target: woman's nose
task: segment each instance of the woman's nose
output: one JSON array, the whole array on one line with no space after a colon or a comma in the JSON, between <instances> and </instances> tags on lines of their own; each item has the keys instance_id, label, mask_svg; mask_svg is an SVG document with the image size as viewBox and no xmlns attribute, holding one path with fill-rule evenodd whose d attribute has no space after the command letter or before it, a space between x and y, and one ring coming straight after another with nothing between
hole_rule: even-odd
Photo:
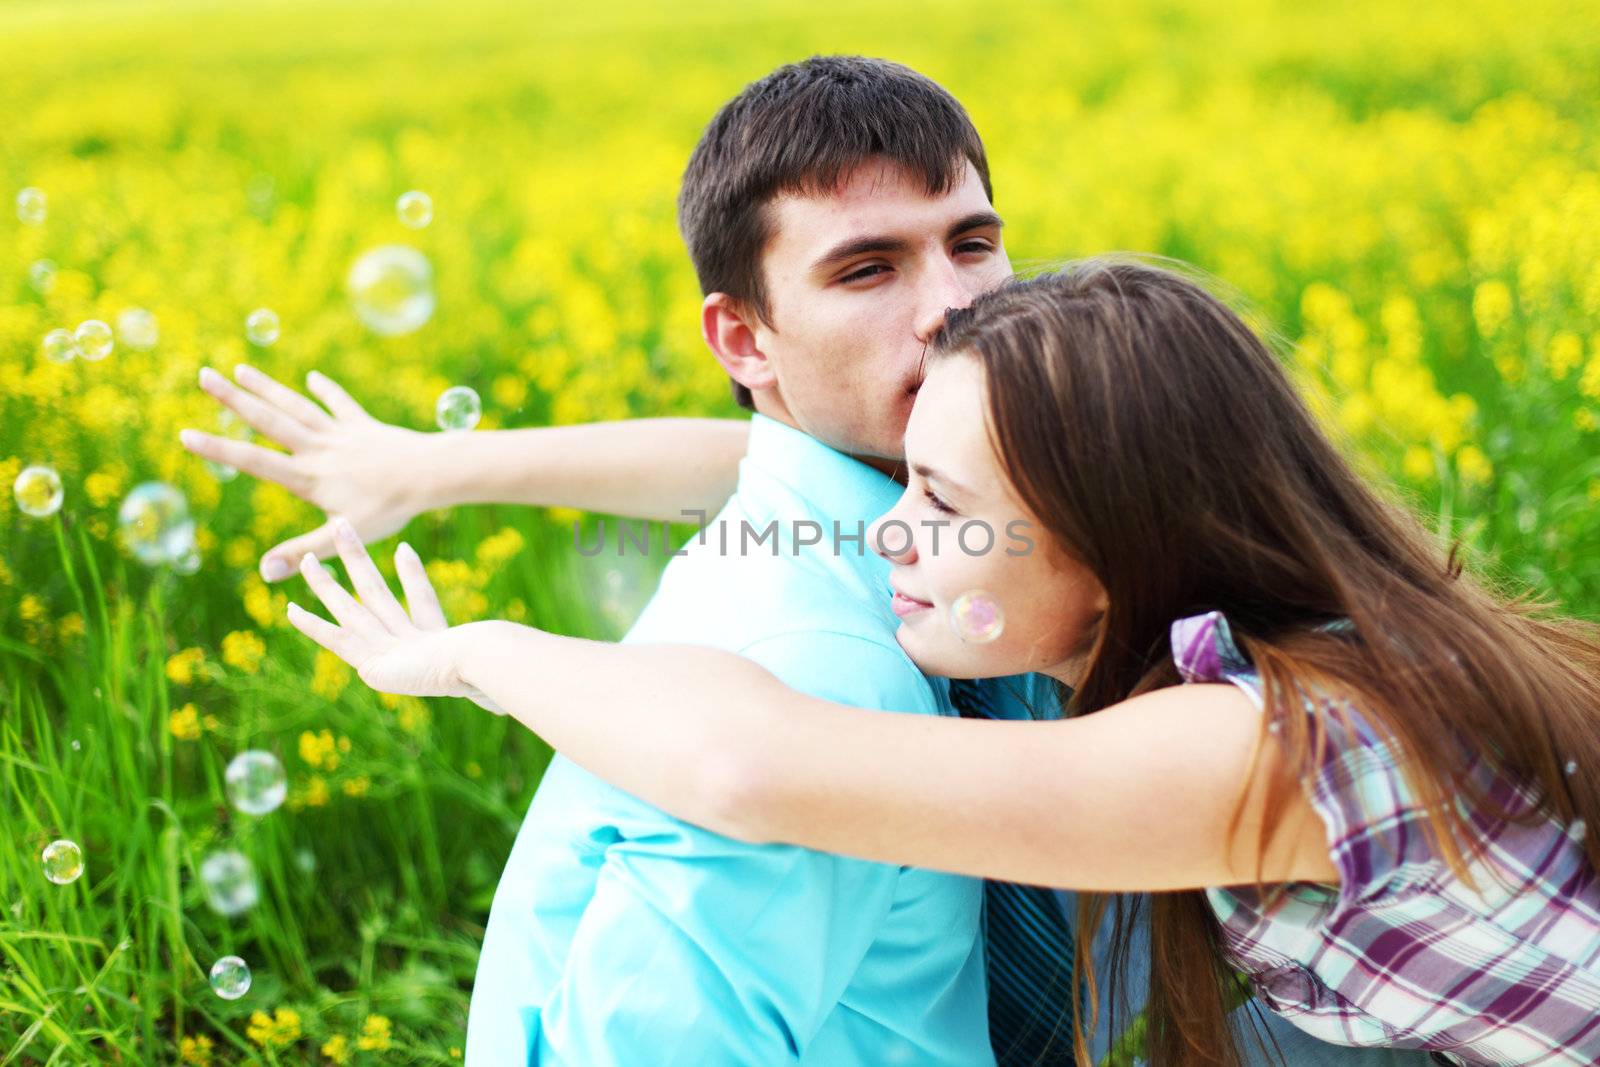
<instances>
[{"instance_id":1,"label":"woman's nose","mask_svg":"<svg viewBox=\"0 0 1600 1067\"><path fill-rule=\"evenodd\" d=\"M916 562L917 556L912 528L909 523L898 517L898 506L874 522L868 529L867 535L873 551L894 564L907 565Z\"/></svg>"}]
</instances>

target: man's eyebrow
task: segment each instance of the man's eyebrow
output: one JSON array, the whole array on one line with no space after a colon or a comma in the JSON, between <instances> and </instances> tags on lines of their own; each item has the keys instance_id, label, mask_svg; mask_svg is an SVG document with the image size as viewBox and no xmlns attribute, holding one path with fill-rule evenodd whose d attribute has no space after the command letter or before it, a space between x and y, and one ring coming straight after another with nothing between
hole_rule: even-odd
<instances>
[{"instance_id":1,"label":"man's eyebrow","mask_svg":"<svg viewBox=\"0 0 1600 1067\"><path fill-rule=\"evenodd\" d=\"M822 273L854 257L869 253L895 253L904 252L910 244L903 238L888 235L869 235L848 239L836 245L812 263L811 272ZM946 240L953 240L960 235L972 230L988 227L1001 228L1004 224L1002 219L993 211L980 211L969 214L952 224L947 231Z\"/></svg>"},{"instance_id":2,"label":"man's eyebrow","mask_svg":"<svg viewBox=\"0 0 1600 1067\"><path fill-rule=\"evenodd\" d=\"M909 464L912 470L925 480L938 482L962 495L970 496L970 492L959 482L937 470L918 463Z\"/></svg>"}]
</instances>

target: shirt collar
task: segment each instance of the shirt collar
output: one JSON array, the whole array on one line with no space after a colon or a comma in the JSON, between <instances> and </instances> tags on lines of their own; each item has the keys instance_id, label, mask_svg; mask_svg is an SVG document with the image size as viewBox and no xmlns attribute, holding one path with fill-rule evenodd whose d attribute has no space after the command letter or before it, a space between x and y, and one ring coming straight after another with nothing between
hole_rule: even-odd
<instances>
[{"instance_id":1,"label":"shirt collar","mask_svg":"<svg viewBox=\"0 0 1600 1067\"><path fill-rule=\"evenodd\" d=\"M843 522L860 519L871 522L891 510L905 487L884 473L829 446L805 432L757 412L752 417L746 460L805 499L820 515Z\"/></svg>"}]
</instances>

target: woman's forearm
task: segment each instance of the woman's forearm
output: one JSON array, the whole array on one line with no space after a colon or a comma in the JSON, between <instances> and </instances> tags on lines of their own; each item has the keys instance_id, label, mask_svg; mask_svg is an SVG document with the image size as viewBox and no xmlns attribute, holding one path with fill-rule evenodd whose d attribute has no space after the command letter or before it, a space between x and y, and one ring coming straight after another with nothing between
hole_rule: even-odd
<instances>
[{"instance_id":1,"label":"woman's forearm","mask_svg":"<svg viewBox=\"0 0 1600 1067\"><path fill-rule=\"evenodd\" d=\"M613 515L677 522L696 522L694 512L713 515L735 490L739 462L748 447L749 422L741 420L698 418L652 418L553 427L429 434L421 455L407 458L406 482L417 512L472 503L516 503L540 506L562 506Z\"/></svg>"},{"instance_id":2,"label":"woman's forearm","mask_svg":"<svg viewBox=\"0 0 1600 1067\"><path fill-rule=\"evenodd\" d=\"M680 818L745 842L783 842L877 861L1041 885L1090 890L1153 891L1253 882L1259 860L1265 880L1335 880L1321 825L1303 795L1294 794L1263 858L1258 847L1266 780L1277 771L1278 749L1271 744L1251 763L1261 737L1259 713L1236 687L1221 684L1182 686L1147 694L1093 715L1068 720L999 722L862 709L818 699L788 687L759 665L726 651L686 645L615 644L560 637L503 620L462 625L454 656L458 675L581 767ZM1242 786L1250 784L1235 836L1229 832Z\"/></svg>"}]
</instances>

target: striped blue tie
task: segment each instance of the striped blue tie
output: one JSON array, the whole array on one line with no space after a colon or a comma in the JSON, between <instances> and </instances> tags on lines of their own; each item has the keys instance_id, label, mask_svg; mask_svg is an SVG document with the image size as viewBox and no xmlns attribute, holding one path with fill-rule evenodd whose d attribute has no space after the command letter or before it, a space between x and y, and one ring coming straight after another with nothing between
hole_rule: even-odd
<instances>
[{"instance_id":1,"label":"striped blue tie","mask_svg":"<svg viewBox=\"0 0 1600 1067\"><path fill-rule=\"evenodd\" d=\"M1072 1064L1072 935L1053 890L986 879L984 914L989 1001L988 1012L991 1041L999 1067L1046 1067ZM998 718L980 683L953 678L950 683L951 703L963 717Z\"/></svg>"}]
</instances>

